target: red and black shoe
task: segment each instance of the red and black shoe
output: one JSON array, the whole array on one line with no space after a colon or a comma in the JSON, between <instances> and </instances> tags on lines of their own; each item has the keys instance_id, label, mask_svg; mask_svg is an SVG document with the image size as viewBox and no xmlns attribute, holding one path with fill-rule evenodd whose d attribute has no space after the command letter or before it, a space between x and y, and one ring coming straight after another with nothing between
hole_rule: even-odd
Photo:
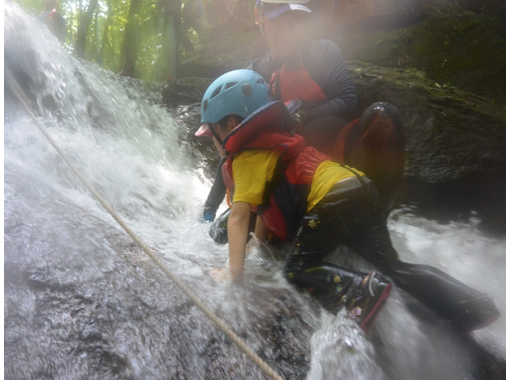
<instances>
[{"instance_id":1,"label":"red and black shoe","mask_svg":"<svg viewBox=\"0 0 510 380\"><path fill-rule=\"evenodd\" d=\"M370 272L362 281L360 285L356 289L351 297L346 300L346 306L349 313L350 317L356 321L362 329L366 332L371 328L378 314L384 306L388 298L391 291L392 284L375 272Z\"/></svg>"}]
</instances>

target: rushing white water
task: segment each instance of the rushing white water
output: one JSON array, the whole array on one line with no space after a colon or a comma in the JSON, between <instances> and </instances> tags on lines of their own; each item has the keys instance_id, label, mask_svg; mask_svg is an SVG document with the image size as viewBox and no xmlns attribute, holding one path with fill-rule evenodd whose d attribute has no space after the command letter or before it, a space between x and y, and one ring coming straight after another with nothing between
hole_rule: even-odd
<instances>
[{"instance_id":1,"label":"rushing white water","mask_svg":"<svg viewBox=\"0 0 510 380\"><path fill-rule=\"evenodd\" d=\"M254 247L246 262L246 285L240 289L217 284L204 274L207 269L225 265L228 247L213 244L207 233L209 225L198 222L198 216L210 184L178 136L184 127L152 98L128 81L89 64L85 66L62 50L55 38L14 4L5 3L5 63L16 73L25 73L30 79L27 89L34 100L39 119L81 172L126 221L206 303L259 352L271 351L271 340L263 335L269 321L282 317L290 327L294 320L282 308L281 299L290 299L300 319L311 331L297 331L292 345L311 350L308 379L474 379L471 353L456 341L444 336L440 328L417 318L408 310L403 295L395 289L371 333L366 335L341 311L336 317L318 309L315 302L286 283L280 273L282 263L268 258ZM58 283L72 282L73 276L81 276L80 281L92 283L114 268L114 257L120 250L121 240L112 243L107 236L121 229L69 170L32 121L12 99L6 99L4 125L5 214L6 224L25 208L30 209L30 219L26 220L28 235L5 232L6 262L36 263L37 267L66 267ZM393 211L390 221L392 239L403 260L436 266L469 285L493 296L502 316L498 322L474 334L475 340L499 356L504 356L506 348L505 333L505 243L504 239L487 237L478 231L476 216L468 223L451 222L445 225L417 216L410 207ZM165 374L152 372L146 358L156 355L135 351L127 342L131 336L126 332L115 348L129 357L131 375L135 378L165 378ZM186 352L179 352L188 362L188 370L192 378L205 378L201 356L206 344L206 333L199 327L195 335L188 337ZM228 360L247 378L264 377L240 354ZM88 271L74 273L68 261L84 264ZM48 246L33 246L31 233ZM72 377L73 370L60 369L62 377ZM21 370L6 360L12 374ZM57 358L55 366L65 366L65 359ZM148 260L142 255L134 257L135 263ZM59 251L61 261L47 252ZM48 97L56 106L47 107ZM7 301L7 315L13 306ZM23 299L19 294L8 299ZM209 378L222 378L219 373ZM102 252L101 260L94 253ZM353 254L343 254L349 260Z\"/></svg>"}]
</instances>

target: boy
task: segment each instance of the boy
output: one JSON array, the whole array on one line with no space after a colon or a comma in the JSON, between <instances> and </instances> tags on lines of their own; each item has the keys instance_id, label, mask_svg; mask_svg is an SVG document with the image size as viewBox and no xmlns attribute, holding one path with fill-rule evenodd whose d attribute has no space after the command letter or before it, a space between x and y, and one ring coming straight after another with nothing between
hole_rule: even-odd
<instances>
[{"instance_id":1,"label":"boy","mask_svg":"<svg viewBox=\"0 0 510 380\"><path fill-rule=\"evenodd\" d=\"M202 103L202 125L195 135L212 137L218 152L227 159L223 169L223 179L234 197L228 227L230 268L213 271L212 275L219 279L230 277L233 282L242 282L250 212L255 211L258 215L255 230L256 239L264 240L268 230L283 241L294 239L284 265L284 274L288 281L309 291L322 302L326 310L335 311L344 306L365 331L370 328L389 295L392 284L374 272L366 274L351 272L322 260L339 245L343 244L391 276L399 286L442 317L454 323L462 334L492 323L499 317L499 312L488 297L468 287L446 274L430 266L405 263L399 260L397 252L393 248L385 222L385 210L381 206L376 188L363 173L331 161L329 157L306 145L302 136L290 134L285 128L288 113L282 101L270 102L267 85L261 76L251 70L235 70L220 77L211 84L204 95Z\"/></svg>"}]
</instances>

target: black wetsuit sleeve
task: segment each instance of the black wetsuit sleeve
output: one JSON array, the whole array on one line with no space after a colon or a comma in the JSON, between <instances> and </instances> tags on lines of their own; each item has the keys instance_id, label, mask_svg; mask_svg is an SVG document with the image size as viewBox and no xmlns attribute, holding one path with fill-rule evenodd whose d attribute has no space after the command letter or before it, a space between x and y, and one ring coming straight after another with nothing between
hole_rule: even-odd
<instances>
[{"instance_id":1,"label":"black wetsuit sleeve","mask_svg":"<svg viewBox=\"0 0 510 380\"><path fill-rule=\"evenodd\" d=\"M342 53L338 47L334 42L327 40L316 40L310 42L302 57L304 65L311 77L323 90L327 98L326 102L306 111L306 122L308 123L322 116L329 115L339 116L345 120L350 121L360 116L360 109L356 90Z\"/></svg>"},{"instance_id":2,"label":"black wetsuit sleeve","mask_svg":"<svg viewBox=\"0 0 510 380\"><path fill-rule=\"evenodd\" d=\"M208 211L214 215L222 202L225 196L226 192L226 187L223 180L222 171L222 167L227 158L222 158L220 161L216 171L214 182L204 206L204 212Z\"/></svg>"}]
</instances>

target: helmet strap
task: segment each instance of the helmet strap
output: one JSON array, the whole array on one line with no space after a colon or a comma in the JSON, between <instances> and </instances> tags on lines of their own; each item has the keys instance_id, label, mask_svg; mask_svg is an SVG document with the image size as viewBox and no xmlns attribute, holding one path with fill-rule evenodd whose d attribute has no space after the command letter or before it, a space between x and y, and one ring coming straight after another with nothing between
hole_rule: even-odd
<instances>
[{"instance_id":1,"label":"helmet strap","mask_svg":"<svg viewBox=\"0 0 510 380\"><path fill-rule=\"evenodd\" d=\"M212 126L212 123L208 123L208 127L214 137L218 142L221 146L223 141L219 138L219 136L216 132Z\"/></svg>"}]
</instances>

